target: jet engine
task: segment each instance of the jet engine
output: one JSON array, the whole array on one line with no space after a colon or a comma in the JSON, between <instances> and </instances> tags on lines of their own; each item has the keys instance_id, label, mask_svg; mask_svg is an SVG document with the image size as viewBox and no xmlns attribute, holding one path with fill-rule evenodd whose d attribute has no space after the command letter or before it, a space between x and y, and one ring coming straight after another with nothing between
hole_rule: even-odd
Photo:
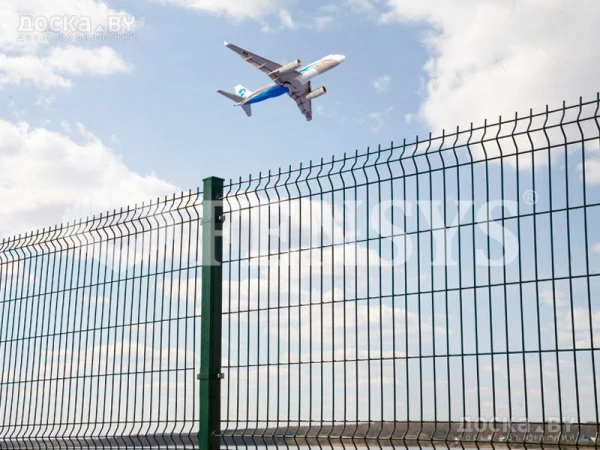
<instances>
[{"instance_id":1,"label":"jet engine","mask_svg":"<svg viewBox=\"0 0 600 450\"><path fill-rule=\"evenodd\" d=\"M295 60L275 70L270 72L269 75L278 75L286 73L294 70L301 66L301 61L298 59Z\"/></svg>"},{"instance_id":2,"label":"jet engine","mask_svg":"<svg viewBox=\"0 0 600 450\"><path fill-rule=\"evenodd\" d=\"M320 87L319 89L313 90L309 93L306 95L306 99L309 100L315 99L315 98L319 97L327 92L325 87Z\"/></svg>"}]
</instances>

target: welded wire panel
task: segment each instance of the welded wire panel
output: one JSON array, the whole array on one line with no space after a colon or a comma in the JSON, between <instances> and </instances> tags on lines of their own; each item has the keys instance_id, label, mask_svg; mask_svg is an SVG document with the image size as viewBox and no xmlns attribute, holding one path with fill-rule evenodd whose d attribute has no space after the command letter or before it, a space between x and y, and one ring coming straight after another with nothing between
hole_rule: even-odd
<instances>
[{"instance_id":1,"label":"welded wire panel","mask_svg":"<svg viewBox=\"0 0 600 450\"><path fill-rule=\"evenodd\" d=\"M190 193L55 228L3 241L0 247L0 448L121 447L125 446L166 447L197 442L198 420L198 389L200 314L200 275L201 193Z\"/></svg>"},{"instance_id":2,"label":"welded wire panel","mask_svg":"<svg viewBox=\"0 0 600 450\"><path fill-rule=\"evenodd\" d=\"M225 191L223 334L222 437L225 446L364 445L397 446L478 442L598 445L600 370L600 150L599 101L594 101L519 116L403 144L230 182Z\"/></svg>"}]
</instances>

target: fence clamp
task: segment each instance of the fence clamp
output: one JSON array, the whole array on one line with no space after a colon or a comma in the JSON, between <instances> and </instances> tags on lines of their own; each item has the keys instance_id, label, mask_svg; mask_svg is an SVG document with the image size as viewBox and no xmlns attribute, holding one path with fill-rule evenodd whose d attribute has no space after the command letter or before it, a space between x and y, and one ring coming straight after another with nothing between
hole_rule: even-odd
<instances>
[{"instance_id":1,"label":"fence clamp","mask_svg":"<svg viewBox=\"0 0 600 450\"><path fill-rule=\"evenodd\" d=\"M209 374L197 374L197 380L209 380L213 378L219 379L223 379L225 378L224 373L218 373L213 375Z\"/></svg>"}]
</instances>

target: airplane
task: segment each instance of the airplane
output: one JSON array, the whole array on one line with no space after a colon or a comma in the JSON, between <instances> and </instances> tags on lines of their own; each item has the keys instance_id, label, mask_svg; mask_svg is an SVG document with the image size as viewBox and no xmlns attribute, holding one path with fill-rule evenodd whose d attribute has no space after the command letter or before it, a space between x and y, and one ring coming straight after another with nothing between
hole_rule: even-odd
<instances>
[{"instance_id":1,"label":"airplane","mask_svg":"<svg viewBox=\"0 0 600 450\"><path fill-rule=\"evenodd\" d=\"M235 102L235 106L241 106L248 117L252 115L251 105L272 98L287 94L294 100L307 121L312 120L312 100L326 93L325 86L313 90L311 86L311 79L318 75L330 70L342 63L345 59L345 55L331 54L303 67L299 58L285 65L276 63L225 41L223 44L238 54L245 60L269 76L273 82L252 92L241 85L235 86L235 94L221 90L216 91Z\"/></svg>"}]
</instances>

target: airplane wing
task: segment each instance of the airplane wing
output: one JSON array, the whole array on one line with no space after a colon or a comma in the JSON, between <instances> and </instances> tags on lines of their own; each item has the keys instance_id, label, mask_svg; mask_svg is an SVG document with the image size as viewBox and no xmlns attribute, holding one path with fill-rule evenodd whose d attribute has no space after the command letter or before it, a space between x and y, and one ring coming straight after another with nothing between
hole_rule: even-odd
<instances>
[{"instance_id":1,"label":"airplane wing","mask_svg":"<svg viewBox=\"0 0 600 450\"><path fill-rule=\"evenodd\" d=\"M311 90L310 80L305 89L301 91L292 91L287 94L295 101L301 112L305 117L307 121L312 121L312 101L306 98L306 96Z\"/></svg>"},{"instance_id":2,"label":"airplane wing","mask_svg":"<svg viewBox=\"0 0 600 450\"><path fill-rule=\"evenodd\" d=\"M281 74L272 74L270 73L282 67L282 65L262 57L256 54L241 48L225 41L224 44L229 48L241 56L245 60L260 70L267 75L274 81L279 84L287 83L301 74L295 70Z\"/></svg>"}]
</instances>

